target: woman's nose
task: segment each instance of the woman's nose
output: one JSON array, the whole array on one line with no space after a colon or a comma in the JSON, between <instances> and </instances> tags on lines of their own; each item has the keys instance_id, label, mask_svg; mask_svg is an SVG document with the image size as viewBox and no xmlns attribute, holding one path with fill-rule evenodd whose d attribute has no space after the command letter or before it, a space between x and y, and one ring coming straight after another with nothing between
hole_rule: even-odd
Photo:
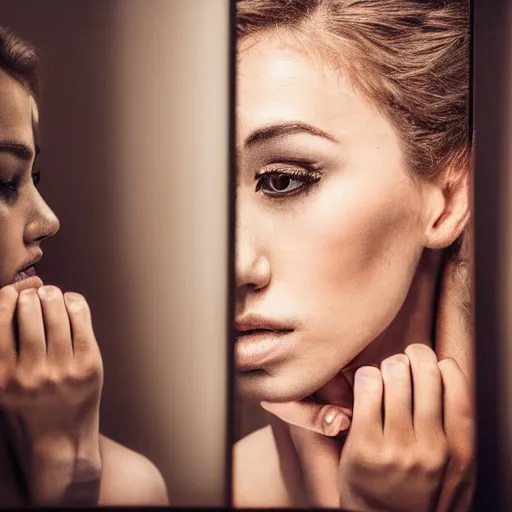
<instances>
[{"instance_id":1,"label":"woman's nose","mask_svg":"<svg viewBox=\"0 0 512 512\"><path fill-rule=\"evenodd\" d=\"M264 288L269 284L271 276L271 268L269 258L264 254L261 236L257 236L257 219L255 215L251 215L249 211L244 211L243 205L239 201L237 211L235 241L236 245L235 258L235 271L237 291L246 288L251 288L256 290Z\"/></svg>"},{"instance_id":2,"label":"woman's nose","mask_svg":"<svg viewBox=\"0 0 512 512\"><path fill-rule=\"evenodd\" d=\"M27 224L25 230L25 244L40 243L44 240L56 234L60 227L60 223L56 215L44 201L40 196L38 202L38 203L32 217Z\"/></svg>"}]
</instances>

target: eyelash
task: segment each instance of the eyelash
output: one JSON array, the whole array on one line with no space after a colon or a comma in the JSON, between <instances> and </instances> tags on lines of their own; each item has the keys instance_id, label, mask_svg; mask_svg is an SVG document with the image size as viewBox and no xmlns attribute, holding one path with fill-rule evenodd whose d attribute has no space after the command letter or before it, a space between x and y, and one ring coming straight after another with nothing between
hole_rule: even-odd
<instances>
[{"instance_id":1,"label":"eyelash","mask_svg":"<svg viewBox=\"0 0 512 512\"><path fill-rule=\"evenodd\" d=\"M0 180L0 196L8 201L12 201L16 199L18 192L20 184L19 179L15 178L10 180ZM33 184L37 188L39 184L40 180L40 171L33 171L31 174Z\"/></svg>"},{"instance_id":2,"label":"eyelash","mask_svg":"<svg viewBox=\"0 0 512 512\"><path fill-rule=\"evenodd\" d=\"M255 179L257 181L256 188L256 192L261 192L267 196L274 198L280 198L298 195L307 192L310 187L321 179L321 172L311 169L307 169L275 167L275 168L264 170L256 174ZM289 191L283 191L269 190L272 178L286 178L292 181L303 183Z\"/></svg>"}]
</instances>

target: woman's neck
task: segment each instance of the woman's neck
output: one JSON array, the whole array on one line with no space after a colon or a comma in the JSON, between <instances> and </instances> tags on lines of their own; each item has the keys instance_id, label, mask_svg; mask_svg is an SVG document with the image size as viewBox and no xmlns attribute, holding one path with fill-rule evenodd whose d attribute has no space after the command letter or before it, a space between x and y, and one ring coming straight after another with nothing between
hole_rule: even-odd
<instances>
[{"instance_id":1,"label":"woman's neck","mask_svg":"<svg viewBox=\"0 0 512 512\"><path fill-rule=\"evenodd\" d=\"M441 265L442 251L425 250L421 258L407 298L401 310L385 335L388 344L396 347L397 340L401 340L403 350L412 343L425 343L432 347L434 339L432 339L435 316L437 294Z\"/></svg>"},{"instance_id":2,"label":"woman's neck","mask_svg":"<svg viewBox=\"0 0 512 512\"><path fill-rule=\"evenodd\" d=\"M437 290L441 266L442 251L425 250L422 255L415 275L405 302L395 318L385 331L368 346L349 366L349 374L354 372L358 367L369 364L378 365L386 358L394 354L403 353L406 347L414 343L422 343L432 346L434 342L432 338L435 314ZM352 375L347 375L351 381Z\"/></svg>"}]
</instances>

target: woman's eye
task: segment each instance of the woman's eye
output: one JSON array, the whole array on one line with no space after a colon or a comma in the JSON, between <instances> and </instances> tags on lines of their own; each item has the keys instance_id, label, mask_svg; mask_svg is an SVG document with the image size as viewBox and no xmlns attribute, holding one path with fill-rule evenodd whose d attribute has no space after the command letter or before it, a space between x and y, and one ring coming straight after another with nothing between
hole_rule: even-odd
<instances>
[{"instance_id":1,"label":"woman's eye","mask_svg":"<svg viewBox=\"0 0 512 512\"><path fill-rule=\"evenodd\" d=\"M18 190L18 185L15 181L5 180L0 180L0 197L8 201L12 201L16 199Z\"/></svg>"},{"instance_id":2,"label":"woman's eye","mask_svg":"<svg viewBox=\"0 0 512 512\"><path fill-rule=\"evenodd\" d=\"M292 195L304 190L312 184L319 181L320 177L307 172L294 172L268 171L261 174L258 178L256 188L256 192L261 191L265 194L271 196L281 196Z\"/></svg>"},{"instance_id":3,"label":"woman's eye","mask_svg":"<svg viewBox=\"0 0 512 512\"><path fill-rule=\"evenodd\" d=\"M19 191L21 186L24 186L20 177L16 177L11 179L5 180L0 179L0 198L1 198L9 202L15 201L18 196ZM40 171L33 171L31 174L31 179L35 187L39 186L40 178Z\"/></svg>"}]
</instances>

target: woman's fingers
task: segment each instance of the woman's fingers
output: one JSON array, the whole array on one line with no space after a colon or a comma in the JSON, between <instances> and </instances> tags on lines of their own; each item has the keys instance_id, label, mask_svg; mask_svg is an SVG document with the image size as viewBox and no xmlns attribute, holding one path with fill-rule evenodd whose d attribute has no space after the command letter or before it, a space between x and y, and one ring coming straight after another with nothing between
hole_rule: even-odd
<instances>
[{"instance_id":1,"label":"woman's fingers","mask_svg":"<svg viewBox=\"0 0 512 512\"><path fill-rule=\"evenodd\" d=\"M11 285L18 293L26 289L37 289L44 285L43 284L43 283L39 277L32 277L32 278L19 281L18 281Z\"/></svg>"},{"instance_id":2,"label":"woman's fingers","mask_svg":"<svg viewBox=\"0 0 512 512\"><path fill-rule=\"evenodd\" d=\"M97 343L93 329L90 309L86 300L82 295L74 292L66 292L64 295L64 300L70 322L73 342L73 348L75 357L85 354L89 354L98 352Z\"/></svg>"},{"instance_id":3,"label":"woman's fingers","mask_svg":"<svg viewBox=\"0 0 512 512\"><path fill-rule=\"evenodd\" d=\"M45 332L41 304L36 289L32 288L23 290L19 294L17 308L17 313L19 344L19 361L22 366L28 369L32 369L39 365L46 356L46 349Z\"/></svg>"},{"instance_id":4,"label":"woman's fingers","mask_svg":"<svg viewBox=\"0 0 512 512\"><path fill-rule=\"evenodd\" d=\"M0 360L2 375L15 364L17 359L15 335L14 323L15 319L15 313L18 297L18 293L13 286L7 286L0 289Z\"/></svg>"},{"instance_id":5,"label":"woman's fingers","mask_svg":"<svg viewBox=\"0 0 512 512\"><path fill-rule=\"evenodd\" d=\"M407 347L405 351L410 361L413 385L413 418L415 435L418 439L434 441L444 436L443 425L443 405L442 398L443 394L441 373L435 353L428 346L421 344L412 344Z\"/></svg>"},{"instance_id":6,"label":"woman's fingers","mask_svg":"<svg viewBox=\"0 0 512 512\"><path fill-rule=\"evenodd\" d=\"M376 440L382 439L383 435L383 419L382 415L383 403L383 385L381 371L377 368L370 366L365 366L360 368L355 372L354 385L354 397L353 414L351 430L351 435L353 439L357 437L357 441L362 443L369 442L374 444Z\"/></svg>"},{"instance_id":7,"label":"woman's fingers","mask_svg":"<svg viewBox=\"0 0 512 512\"><path fill-rule=\"evenodd\" d=\"M469 460L473 449L474 439L474 428L472 404L469 385L467 379L456 361L452 359L445 359L439 362L439 366L444 386L444 429L450 445L450 450L452 457L465 461Z\"/></svg>"},{"instance_id":8,"label":"woman's fingers","mask_svg":"<svg viewBox=\"0 0 512 512\"><path fill-rule=\"evenodd\" d=\"M384 388L384 435L398 446L402 443L408 442L414 435L412 416L412 404L411 373L409 359L405 354L399 354L385 359L381 364L381 371Z\"/></svg>"},{"instance_id":9,"label":"woman's fingers","mask_svg":"<svg viewBox=\"0 0 512 512\"><path fill-rule=\"evenodd\" d=\"M38 289L38 293L41 303L45 327L48 359L55 362L57 365L64 364L71 359L73 353L71 339L71 331L69 319L65 305L63 295L60 289L54 286L44 286Z\"/></svg>"},{"instance_id":10,"label":"woman's fingers","mask_svg":"<svg viewBox=\"0 0 512 512\"><path fill-rule=\"evenodd\" d=\"M473 419L472 402L470 389L467 379L454 359L443 359L439 364L444 386L444 424L450 455L449 465L443 483L443 487L438 506L439 512L446 512L456 510L466 510L471 501L475 476L474 457L475 432Z\"/></svg>"},{"instance_id":11,"label":"woman's fingers","mask_svg":"<svg viewBox=\"0 0 512 512\"><path fill-rule=\"evenodd\" d=\"M349 428L352 414L350 407L352 403L352 388L344 375L340 372L310 398L295 402L279 403L261 402L262 407L287 423L326 436L332 437Z\"/></svg>"},{"instance_id":12,"label":"woman's fingers","mask_svg":"<svg viewBox=\"0 0 512 512\"><path fill-rule=\"evenodd\" d=\"M296 426L321 434L328 436L337 436L340 432L348 429L351 421L349 415L341 407L328 404L321 404L312 400L306 399L298 402L275 403L269 402L261 402L261 406L268 411L287 423Z\"/></svg>"}]
</instances>

